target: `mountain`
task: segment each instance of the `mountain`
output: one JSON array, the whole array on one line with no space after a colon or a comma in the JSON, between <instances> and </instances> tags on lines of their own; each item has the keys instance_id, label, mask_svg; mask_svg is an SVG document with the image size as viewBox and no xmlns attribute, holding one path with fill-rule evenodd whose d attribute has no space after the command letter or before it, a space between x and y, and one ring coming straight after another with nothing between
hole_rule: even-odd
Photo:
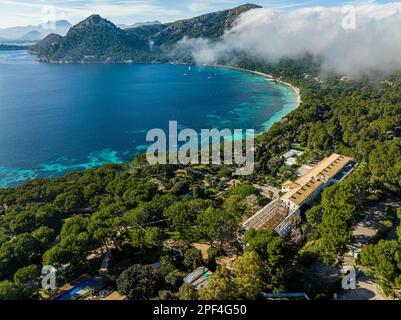
<instances>
[{"instance_id":1,"label":"mountain","mask_svg":"<svg viewBox=\"0 0 401 320\"><path fill-rule=\"evenodd\" d=\"M21 37L17 39L15 39L19 41L20 42L33 42L38 41L44 38L44 35L41 33L37 31L31 31Z\"/></svg>"},{"instance_id":2,"label":"mountain","mask_svg":"<svg viewBox=\"0 0 401 320\"><path fill-rule=\"evenodd\" d=\"M99 63L114 62L165 62L173 60L172 53L175 44L185 37L192 38L204 37L214 40L222 36L225 30L229 29L240 14L249 10L260 7L256 5L248 4L231 9L207 14L192 18L164 24L158 24L144 25L132 28L122 29L98 15L93 15L72 27L64 37L59 37L51 34L31 48L32 52L37 53L39 60L54 63L86 63L95 62Z\"/></svg>"},{"instance_id":3,"label":"mountain","mask_svg":"<svg viewBox=\"0 0 401 320\"><path fill-rule=\"evenodd\" d=\"M36 45L32 47L32 51L38 53L38 57L40 61L69 63L74 62L88 63L93 62L122 62L132 60L136 55L137 51L147 47L147 44L133 41L124 30L119 28L111 22L102 18L98 15L93 15L79 23L70 29L65 37L58 36L52 33Z\"/></svg>"},{"instance_id":4,"label":"mountain","mask_svg":"<svg viewBox=\"0 0 401 320\"><path fill-rule=\"evenodd\" d=\"M162 25L163 29L156 33L151 38L151 40L160 45L167 45L175 43L182 39L185 35L189 38L197 38L202 37L212 39L216 39L220 37L224 34L224 31L231 28L234 22L239 15L251 9L260 8L260 6L251 4L247 4L231 9L202 15L194 18L182 20L167 24ZM132 35L147 27L146 26L128 30Z\"/></svg>"},{"instance_id":5,"label":"mountain","mask_svg":"<svg viewBox=\"0 0 401 320\"><path fill-rule=\"evenodd\" d=\"M136 28L137 27L147 25L154 25L163 24L159 21L155 20L156 21L152 21L138 22L131 25L119 24L118 27L122 29Z\"/></svg>"},{"instance_id":6,"label":"mountain","mask_svg":"<svg viewBox=\"0 0 401 320\"><path fill-rule=\"evenodd\" d=\"M35 39L35 41L41 39L51 33L57 33L55 34L65 35L72 25L67 21L65 20L55 21L55 28L51 30L46 28L42 25L32 26L31 25L27 26L21 26L6 28L0 28L0 38L3 38L8 41L13 40L18 40L28 34L32 32L38 32L43 36L39 39Z\"/></svg>"}]
</instances>

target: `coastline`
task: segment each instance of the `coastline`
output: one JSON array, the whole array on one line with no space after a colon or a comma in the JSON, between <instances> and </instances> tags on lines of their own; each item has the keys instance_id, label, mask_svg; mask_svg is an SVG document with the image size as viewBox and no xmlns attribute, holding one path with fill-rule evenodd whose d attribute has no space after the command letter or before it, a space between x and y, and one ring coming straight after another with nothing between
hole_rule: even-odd
<instances>
[{"instance_id":1,"label":"coastline","mask_svg":"<svg viewBox=\"0 0 401 320\"><path fill-rule=\"evenodd\" d=\"M278 122L301 105L302 101L300 90L299 88L291 83L276 78L272 75L257 71L233 66L214 64L216 65L205 65L203 66L219 68L230 70L245 72L264 77L266 80L275 82L276 84L280 84L285 87L288 87L295 95L295 102L292 101L284 103L282 109L274 114L268 119L264 122L263 127L263 131L256 135L259 136L264 133L268 132L274 123Z\"/></svg>"},{"instance_id":2,"label":"coastline","mask_svg":"<svg viewBox=\"0 0 401 320\"><path fill-rule=\"evenodd\" d=\"M296 105L294 109L298 108L302 102L301 93L299 87L296 86L288 82L273 77L273 75L264 73L257 71L233 66L219 65L209 65L207 66L214 67L223 68L233 70L241 71L246 72L265 77L269 80L279 83L291 88L294 92L296 96L297 102L296 100Z\"/></svg>"}]
</instances>

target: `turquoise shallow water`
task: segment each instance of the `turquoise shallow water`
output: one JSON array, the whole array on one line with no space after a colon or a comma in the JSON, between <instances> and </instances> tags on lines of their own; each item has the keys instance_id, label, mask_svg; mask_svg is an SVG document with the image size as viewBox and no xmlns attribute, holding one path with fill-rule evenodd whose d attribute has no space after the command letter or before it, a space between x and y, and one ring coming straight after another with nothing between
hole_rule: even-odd
<instances>
[{"instance_id":1,"label":"turquoise shallow water","mask_svg":"<svg viewBox=\"0 0 401 320\"><path fill-rule=\"evenodd\" d=\"M296 95L289 87L277 84L260 76L245 72L219 68L176 65L52 65L36 62L33 56L22 51L0 52L0 187L15 185L27 179L58 176L71 171L93 168L108 163L118 163L129 161L133 156L144 152L147 147L146 132L153 128L161 128L167 131L169 120L178 120L179 128L206 129L254 129L259 133L269 128L273 123L292 110L296 103Z\"/></svg>"}]
</instances>

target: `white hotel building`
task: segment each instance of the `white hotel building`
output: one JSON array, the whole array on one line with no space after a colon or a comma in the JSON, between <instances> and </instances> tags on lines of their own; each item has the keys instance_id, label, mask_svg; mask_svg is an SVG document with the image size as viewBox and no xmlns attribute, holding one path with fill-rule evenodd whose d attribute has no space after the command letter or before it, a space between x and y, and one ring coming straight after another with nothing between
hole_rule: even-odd
<instances>
[{"instance_id":1,"label":"white hotel building","mask_svg":"<svg viewBox=\"0 0 401 320\"><path fill-rule=\"evenodd\" d=\"M292 229L295 220L299 217L302 206L309 204L321 193L323 189L345 177L350 173L352 168L352 158L333 153L331 156L324 159L317 164L310 170L293 182L289 180L282 185L282 190L286 193L278 199L271 202L246 221L242 226L246 230L251 228L258 229L266 228L275 230L282 236L286 236Z\"/></svg>"}]
</instances>

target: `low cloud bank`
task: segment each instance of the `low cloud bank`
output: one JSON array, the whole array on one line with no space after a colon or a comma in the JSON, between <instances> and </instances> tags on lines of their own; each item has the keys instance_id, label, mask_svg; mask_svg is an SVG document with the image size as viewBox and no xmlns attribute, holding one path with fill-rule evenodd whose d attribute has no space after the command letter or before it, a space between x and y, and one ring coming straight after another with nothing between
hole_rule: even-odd
<instances>
[{"instance_id":1,"label":"low cloud bank","mask_svg":"<svg viewBox=\"0 0 401 320\"><path fill-rule=\"evenodd\" d=\"M180 48L191 51L193 56L198 63L213 63L223 60L227 61L239 53L244 53L271 61L285 56L295 58L307 53L322 57L324 70L355 76L372 71L386 73L401 69L401 3L382 4L374 4L329 8L320 7L301 9L294 11L281 11L269 9L255 9L242 14L231 29L226 32L221 41L214 43L204 39L183 39L180 43Z\"/></svg>"}]
</instances>

